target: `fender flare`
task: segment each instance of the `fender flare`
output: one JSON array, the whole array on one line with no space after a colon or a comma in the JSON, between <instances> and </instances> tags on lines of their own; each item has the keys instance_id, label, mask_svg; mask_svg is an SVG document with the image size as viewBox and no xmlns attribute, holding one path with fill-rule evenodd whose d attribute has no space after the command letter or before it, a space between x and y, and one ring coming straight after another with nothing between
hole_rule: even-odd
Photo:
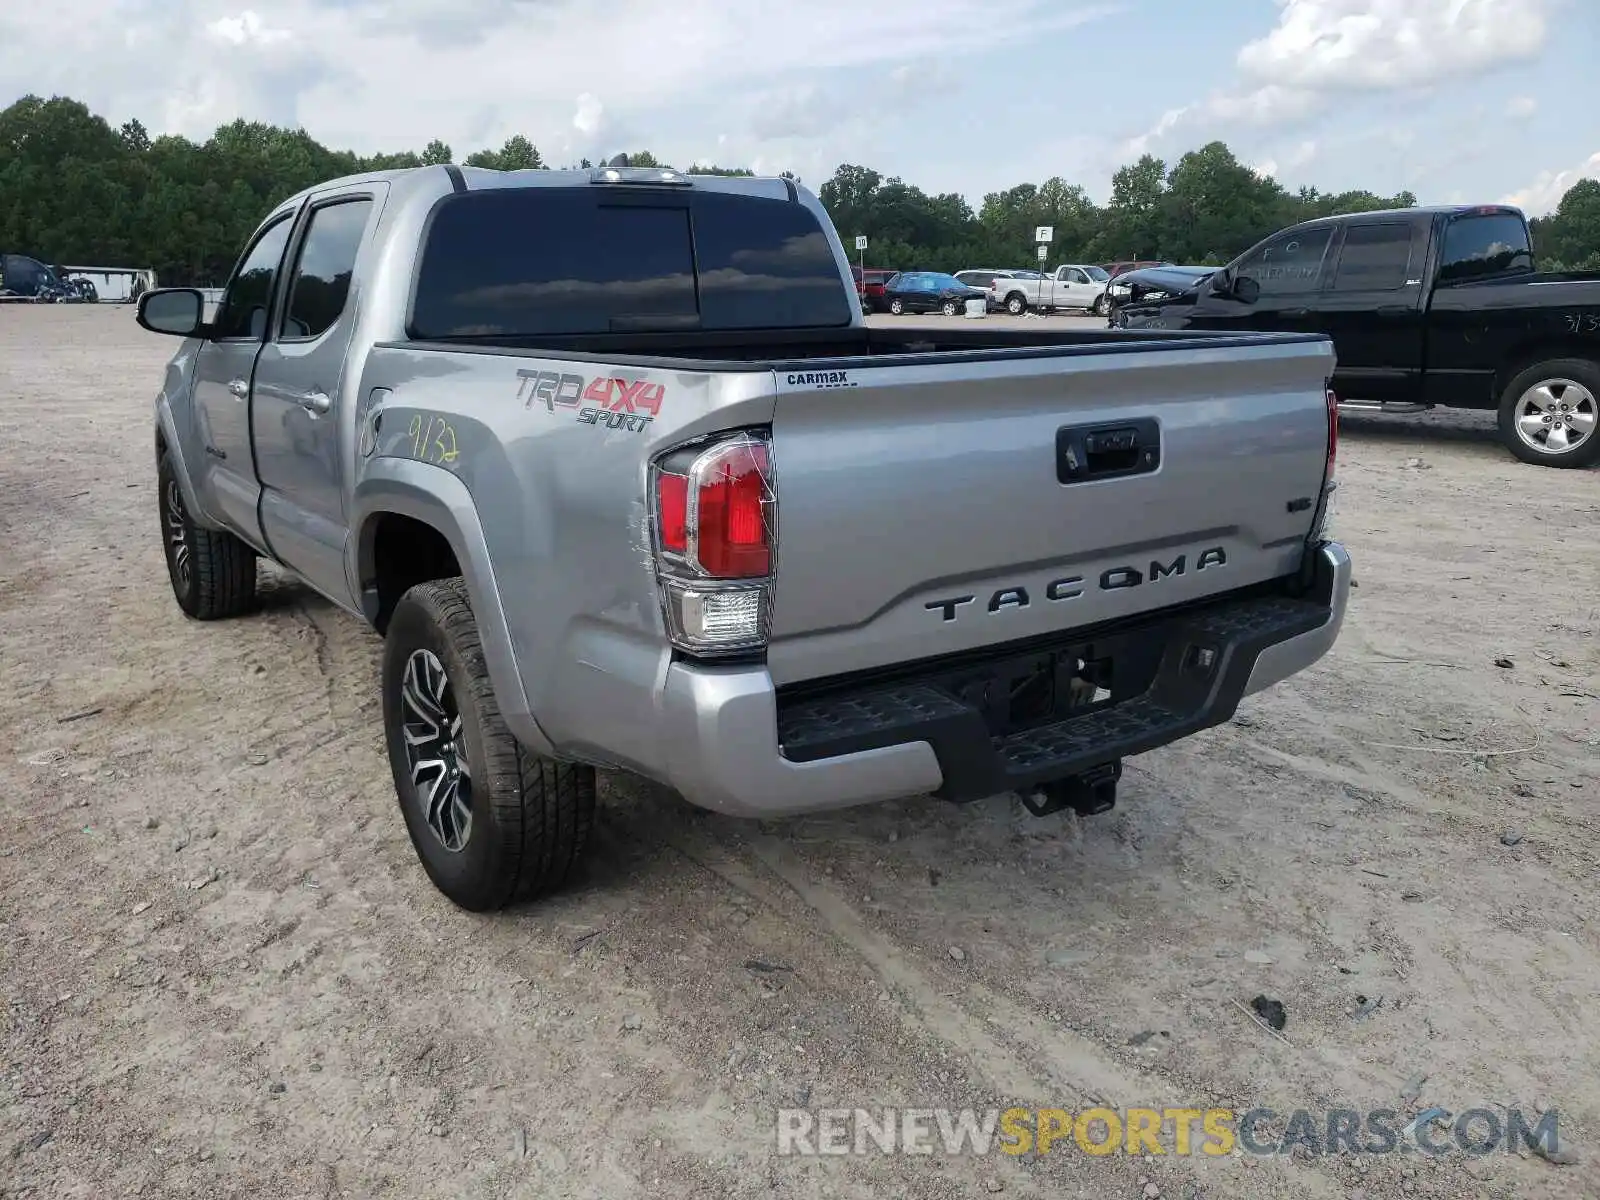
<instances>
[{"instance_id":1,"label":"fender flare","mask_svg":"<svg viewBox=\"0 0 1600 1200\"><path fill-rule=\"evenodd\" d=\"M185 509L191 519L205 528L214 530L222 528L209 513L201 502L190 471L183 441L179 435L177 425L167 396L164 391L155 401L155 416L158 433L158 444L164 443L166 454L170 457Z\"/></svg>"},{"instance_id":2,"label":"fender flare","mask_svg":"<svg viewBox=\"0 0 1600 1200\"><path fill-rule=\"evenodd\" d=\"M413 518L437 530L448 542L462 571L498 705L509 729L525 747L537 754L553 755L553 745L534 717L524 687L485 536L471 493L459 477L443 467L400 458L382 457L370 460L354 492L349 524L353 532L346 567L352 595L359 597L369 624L377 617L369 584L375 573L374 542L379 518L388 513Z\"/></svg>"}]
</instances>

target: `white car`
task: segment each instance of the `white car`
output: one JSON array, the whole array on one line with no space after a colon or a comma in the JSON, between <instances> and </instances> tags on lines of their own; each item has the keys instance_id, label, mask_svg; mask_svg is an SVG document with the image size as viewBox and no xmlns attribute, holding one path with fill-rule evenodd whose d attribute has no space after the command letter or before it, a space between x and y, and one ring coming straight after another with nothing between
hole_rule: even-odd
<instances>
[{"instance_id":1,"label":"white car","mask_svg":"<svg viewBox=\"0 0 1600 1200\"><path fill-rule=\"evenodd\" d=\"M1067 264L1059 267L1049 275L1030 279L1015 277L994 279L989 286L991 301L1013 315L1020 315L1030 310L1082 309L1097 315L1104 315L1107 310L1106 290L1110 277L1100 266L1085 264Z\"/></svg>"}]
</instances>

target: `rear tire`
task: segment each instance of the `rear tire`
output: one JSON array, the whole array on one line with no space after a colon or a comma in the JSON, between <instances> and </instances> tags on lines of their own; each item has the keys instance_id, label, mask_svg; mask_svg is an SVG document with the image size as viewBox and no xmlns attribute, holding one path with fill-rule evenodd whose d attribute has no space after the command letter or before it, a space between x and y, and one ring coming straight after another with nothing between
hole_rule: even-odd
<instances>
[{"instance_id":1,"label":"rear tire","mask_svg":"<svg viewBox=\"0 0 1600 1200\"><path fill-rule=\"evenodd\" d=\"M1013 293L1005 300L1005 309L1011 316L1020 316L1027 312L1028 305L1024 296L1019 293Z\"/></svg>"},{"instance_id":2,"label":"rear tire","mask_svg":"<svg viewBox=\"0 0 1600 1200\"><path fill-rule=\"evenodd\" d=\"M942 314L948 317L953 317L958 316L961 310L959 305L954 301L946 301L941 307Z\"/></svg>"},{"instance_id":3,"label":"rear tire","mask_svg":"<svg viewBox=\"0 0 1600 1200\"><path fill-rule=\"evenodd\" d=\"M1105 315L1107 308L1107 296L1103 293L1096 297L1090 309L1090 313L1097 317Z\"/></svg>"},{"instance_id":4,"label":"rear tire","mask_svg":"<svg viewBox=\"0 0 1600 1200\"><path fill-rule=\"evenodd\" d=\"M415 585L400 600L388 626L382 660L382 702L387 745L399 803L414 848L430 880L449 900L469 911L491 911L550 892L567 881L582 858L592 827L597 792L594 767L556 761L531 753L517 742L501 717L463 580L458 577Z\"/></svg>"},{"instance_id":5,"label":"rear tire","mask_svg":"<svg viewBox=\"0 0 1600 1200\"><path fill-rule=\"evenodd\" d=\"M197 524L187 512L169 451L163 453L158 464L158 501L165 558L175 598L186 615L197 620L207 621L239 616L251 610L255 605L257 574L255 550L229 531L207 529Z\"/></svg>"},{"instance_id":6,"label":"rear tire","mask_svg":"<svg viewBox=\"0 0 1600 1200\"><path fill-rule=\"evenodd\" d=\"M1585 468L1600 463L1600 363L1582 359L1553 359L1527 367L1510 381L1501 397L1497 421L1501 440L1514 456L1530 464L1562 468ZM1556 449L1549 444L1555 438Z\"/></svg>"}]
</instances>

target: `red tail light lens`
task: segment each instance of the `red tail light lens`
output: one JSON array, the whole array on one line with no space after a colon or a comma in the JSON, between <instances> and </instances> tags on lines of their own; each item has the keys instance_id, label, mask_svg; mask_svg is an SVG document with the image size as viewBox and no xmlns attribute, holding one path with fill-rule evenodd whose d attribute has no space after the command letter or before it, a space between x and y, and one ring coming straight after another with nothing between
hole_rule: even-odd
<instances>
[{"instance_id":1,"label":"red tail light lens","mask_svg":"<svg viewBox=\"0 0 1600 1200\"><path fill-rule=\"evenodd\" d=\"M695 510L693 555L702 571L715 578L732 579L766 577L771 573L771 554L766 510L769 494L769 460L766 445L749 438L707 451L695 464L691 474L694 490Z\"/></svg>"},{"instance_id":2,"label":"red tail light lens","mask_svg":"<svg viewBox=\"0 0 1600 1200\"><path fill-rule=\"evenodd\" d=\"M687 546L687 513L688 479L685 475L662 472L657 475L657 513L660 545L663 550L678 554L686 553Z\"/></svg>"}]
</instances>

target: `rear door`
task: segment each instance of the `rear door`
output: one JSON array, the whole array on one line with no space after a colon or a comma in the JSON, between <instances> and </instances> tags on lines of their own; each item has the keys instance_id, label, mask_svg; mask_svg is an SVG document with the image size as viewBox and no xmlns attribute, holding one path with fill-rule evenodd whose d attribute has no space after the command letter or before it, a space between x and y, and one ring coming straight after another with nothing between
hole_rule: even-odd
<instances>
[{"instance_id":1,"label":"rear door","mask_svg":"<svg viewBox=\"0 0 1600 1200\"><path fill-rule=\"evenodd\" d=\"M349 596L344 554L347 530L341 428L349 423L357 399L347 385L347 357L358 315L351 289L388 185L377 183L312 197L290 252L284 295L272 340L263 348L256 370L252 415L261 497L262 530L273 552L321 592L343 600Z\"/></svg>"},{"instance_id":2,"label":"rear door","mask_svg":"<svg viewBox=\"0 0 1600 1200\"><path fill-rule=\"evenodd\" d=\"M260 488L255 469L251 436L250 401L257 359L267 333L280 280L281 266L297 210L289 210L273 216L248 246L225 290L207 340L199 349L194 370L193 411L203 452L196 481L203 506L258 548L264 548L258 514Z\"/></svg>"},{"instance_id":3,"label":"rear door","mask_svg":"<svg viewBox=\"0 0 1600 1200\"><path fill-rule=\"evenodd\" d=\"M1427 218L1364 220L1356 218L1347 223L1335 252L1327 288L1314 298L1315 326L1333 338L1338 356L1334 387L1341 397L1379 401L1416 401L1421 383L1424 343L1423 314L1424 272L1429 226Z\"/></svg>"}]
</instances>

